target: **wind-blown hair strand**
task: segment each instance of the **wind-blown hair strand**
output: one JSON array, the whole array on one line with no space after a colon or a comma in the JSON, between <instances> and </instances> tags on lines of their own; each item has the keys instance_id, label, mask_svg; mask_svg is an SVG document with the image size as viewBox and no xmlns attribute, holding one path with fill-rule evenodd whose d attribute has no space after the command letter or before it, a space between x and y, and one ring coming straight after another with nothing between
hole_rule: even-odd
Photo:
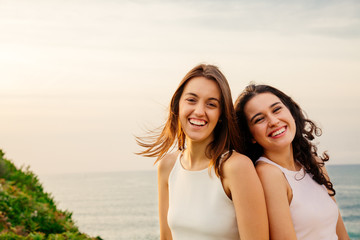
<instances>
[{"instance_id":1,"label":"wind-blown hair strand","mask_svg":"<svg viewBox=\"0 0 360 240\"><path fill-rule=\"evenodd\" d=\"M192 79L196 77L205 77L205 78L216 82L220 90L221 96L221 114L218 122L213 132L214 136L213 141L209 143L206 150L206 154L211 160L210 167L214 166L217 176L222 177L220 166L220 157L226 151L234 149L241 153L240 144L240 139L236 122L230 87L226 78L216 66L212 65L200 64L189 71L179 84L170 102L168 118L160 133L150 132L148 137L137 137L136 139L138 144L146 149L136 154L148 157L157 157L155 163L160 160L174 147L180 150L185 150L185 134L181 126L179 119L179 102L184 89L187 83ZM228 159L231 155L231 150L229 155L228 153L224 160Z\"/></svg>"}]
</instances>

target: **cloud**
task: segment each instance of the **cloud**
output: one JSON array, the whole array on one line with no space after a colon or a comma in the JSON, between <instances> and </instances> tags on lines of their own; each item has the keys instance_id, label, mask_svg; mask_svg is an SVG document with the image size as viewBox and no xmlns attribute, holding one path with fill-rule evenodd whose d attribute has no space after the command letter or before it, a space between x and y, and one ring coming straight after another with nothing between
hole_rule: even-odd
<instances>
[{"instance_id":1,"label":"cloud","mask_svg":"<svg viewBox=\"0 0 360 240\"><path fill-rule=\"evenodd\" d=\"M189 1L175 2L168 3L154 2L150 11L143 12L144 16L151 22L157 25L167 26L171 31L171 26L181 27L185 27L189 30L194 29L201 31L209 30L215 32L233 31L248 32L256 32L261 31L295 35L324 35L343 38L360 36L360 3L357 1L247 1ZM144 9L149 7L147 4ZM138 5L141 10L142 6Z\"/></svg>"}]
</instances>

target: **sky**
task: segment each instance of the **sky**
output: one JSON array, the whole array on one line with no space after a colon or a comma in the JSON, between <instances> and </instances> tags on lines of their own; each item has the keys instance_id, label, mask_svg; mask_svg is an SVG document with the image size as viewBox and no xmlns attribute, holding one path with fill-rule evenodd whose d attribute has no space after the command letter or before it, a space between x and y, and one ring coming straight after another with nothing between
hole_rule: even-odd
<instances>
[{"instance_id":1,"label":"sky","mask_svg":"<svg viewBox=\"0 0 360 240\"><path fill-rule=\"evenodd\" d=\"M154 159L134 155L140 150L135 141L135 136L144 136L147 129L159 128L166 119L169 101L179 82L188 71L199 63L216 64L228 79L234 100L249 82L270 84L288 93L323 130L323 135L316 140L320 151L327 150L330 156L330 164L360 164L360 152L358 137L360 133L360 2L344 0L294 1L208 0L191 1L137 0L132 1L112 0L32 0L0 0L0 147L17 166L29 166L34 173L44 174L146 170L155 170Z\"/></svg>"}]
</instances>

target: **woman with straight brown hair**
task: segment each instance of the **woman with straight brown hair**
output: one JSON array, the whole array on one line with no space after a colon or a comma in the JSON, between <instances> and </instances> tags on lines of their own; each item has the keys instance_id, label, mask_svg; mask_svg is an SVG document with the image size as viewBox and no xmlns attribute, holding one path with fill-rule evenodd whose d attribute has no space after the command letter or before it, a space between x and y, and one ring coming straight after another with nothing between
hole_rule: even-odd
<instances>
[{"instance_id":1,"label":"woman with straight brown hair","mask_svg":"<svg viewBox=\"0 0 360 240\"><path fill-rule=\"evenodd\" d=\"M234 111L230 89L225 77L216 66L200 64L189 71L180 83L171 100L168 119L160 134L150 133L149 138L138 138L138 144L146 149L139 154L149 157L157 157L158 171L160 239L188 240L193 239L219 240L248 239L268 239L268 226L265 202L261 184L250 159L241 154L239 133L236 124ZM174 146L176 151L170 151Z\"/></svg>"}]
</instances>

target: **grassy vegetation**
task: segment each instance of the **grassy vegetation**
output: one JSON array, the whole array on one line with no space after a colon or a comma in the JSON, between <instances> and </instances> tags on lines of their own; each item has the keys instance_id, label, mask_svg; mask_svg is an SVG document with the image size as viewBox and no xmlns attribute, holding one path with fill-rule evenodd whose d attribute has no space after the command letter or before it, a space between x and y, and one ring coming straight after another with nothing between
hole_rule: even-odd
<instances>
[{"instance_id":1,"label":"grassy vegetation","mask_svg":"<svg viewBox=\"0 0 360 240\"><path fill-rule=\"evenodd\" d=\"M65 240L69 239L74 240L97 239L101 239L100 237L92 238L82 232L81 234L73 221L71 212L59 210L50 194L45 192L36 175L27 168L22 168L18 169L11 161L6 159L2 150L0 150L0 240Z\"/></svg>"}]
</instances>

